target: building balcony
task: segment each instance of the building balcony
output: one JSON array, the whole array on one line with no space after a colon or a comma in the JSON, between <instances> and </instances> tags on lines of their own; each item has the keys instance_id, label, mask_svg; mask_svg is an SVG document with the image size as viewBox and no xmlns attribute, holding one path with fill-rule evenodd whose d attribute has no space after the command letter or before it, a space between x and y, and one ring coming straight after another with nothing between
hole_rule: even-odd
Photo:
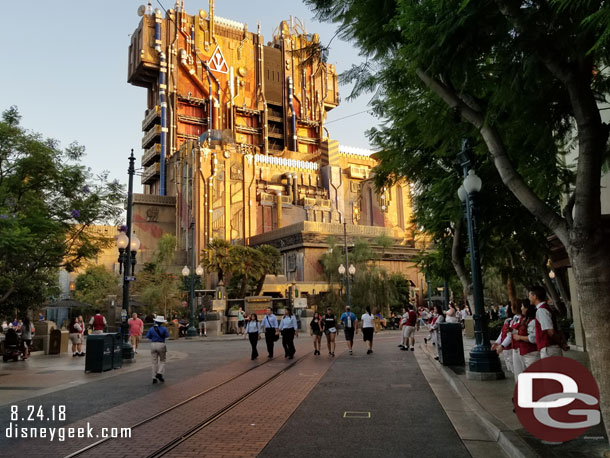
<instances>
[{"instance_id":1,"label":"building balcony","mask_svg":"<svg viewBox=\"0 0 610 458\"><path fill-rule=\"evenodd\" d=\"M160 163L157 162L150 166L146 168L142 174L141 179L141 184L149 184L157 180L160 174Z\"/></svg>"},{"instance_id":2,"label":"building balcony","mask_svg":"<svg viewBox=\"0 0 610 458\"><path fill-rule=\"evenodd\" d=\"M142 148L147 149L151 147L153 143L157 142L161 134L161 126L157 124L153 126L150 130L146 132L142 140Z\"/></svg>"},{"instance_id":3,"label":"building balcony","mask_svg":"<svg viewBox=\"0 0 610 458\"><path fill-rule=\"evenodd\" d=\"M155 143L148 149L143 154L141 159L141 163L143 167L148 167L153 163L159 161L161 152L161 147L160 143Z\"/></svg>"},{"instance_id":4,"label":"building balcony","mask_svg":"<svg viewBox=\"0 0 610 458\"><path fill-rule=\"evenodd\" d=\"M145 117L142 123L142 130L147 131L151 125L155 123L160 118L161 114L161 110L159 105L156 106L146 111Z\"/></svg>"}]
</instances>

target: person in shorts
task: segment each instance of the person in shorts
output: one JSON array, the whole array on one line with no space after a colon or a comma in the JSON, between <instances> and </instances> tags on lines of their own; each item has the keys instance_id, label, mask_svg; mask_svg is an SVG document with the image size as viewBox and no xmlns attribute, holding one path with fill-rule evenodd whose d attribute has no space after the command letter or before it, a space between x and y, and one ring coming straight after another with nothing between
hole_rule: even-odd
<instances>
[{"instance_id":1,"label":"person in shorts","mask_svg":"<svg viewBox=\"0 0 610 458\"><path fill-rule=\"evenodd\" d=\"M373 343L373 339L375 327L374 322L374 317L372 314L369 305L366 308L366 313L363 314L361 318L363 338L364 341L367 342L368 346L367 354L373 353L372 347Z\"/></svg>"},{"instance_id":2,"label":"person in shorts","mask_svg":"<svg viewBox=\"0 0 610 458\"><path fill-rule=\"evenodd\" d=\"M73 357L86 355L82 351L82 328L80 323L77 317L73 317L68 326L69 336L70 341L72 344Z\"/></svg>"},{"instance_id":3,"label":"person in shorts","mask_svg":"<svg viewBox=\"0 0 610 458\"><path fill-rule=\"evenodd\" d=\"M357 318L355 314L351 312L350 306L345 306L345 312L341 315L340 319L344 326L345 337L350 356L353 354L353 345L354 335L357 334Z\"/></svg>"},{"instance_id":4,"label":"person in shorts","mask_svg":"<svg viewBox=\"0 0 610 458\"><path fill-rule=\"evenodd\" d=\"M314 355L320 355L321 342L321 338L323 331L323 322L322 318L318 312L315 312L313 318L310 323L310 335L313 336L314 351Z\"/></svg>"},{"instance_id":5,"label":"person in shorts","mask_svg":"<svg viewBox=\"0 0 610 458\"><path fill-rule=\"evenodd\" d=\"M409 342L411 351L414 351L415 333L415 329L417 322L417 314L414 310L413 305L409 304L407 307L407 314L403 315L404 319L402 326L402 330L403 344L400 350L409 350Z\"/></svg>"},{"instance_id":6,"label":"person in shorts","mask_svg":"<svg viewBox=\"0 0 610 458\"><path fill-rule=\"evenodd\" d=\"M335 342L337 330L337 325L335 316L330 306L323 318L324 326L324 332L327 338L327 343L330 357L335 357Z\"/></svg>"},{"instance_id":7,"label":"person in shorts","mask_svg":"<svg viewBox=\"0 0 610 458\"><path fill-rule=\"evenodd\" d=\"M204 306L199 314L199 325L198 323L199 331L199 336L207 336L206 328L207 310Z\"/></svg>"},{"instance_id":8,"label":"person in shorts","mask_svg":"<svg viewBox=\"0 0 610 458\"><path fill-rule=\"evenodd\" d=\"M140 340L143 333L144 325L143 321L138 317L137 313L133 312L132 317L128 320L129 332L129 339L135 354L137 354Z\"/></svg>"},{"instance_id":9,"label":"person in shorts","mask_svg":"<svg viewBox=\"0 0 610 458\"><path fill-rule=\"evenodd\" d=\"M237 322L238 326L238 335L240 335L244 334L245 319L246 317L241 307L239 307L238 314Z\"/></svg>"}]
</instances>

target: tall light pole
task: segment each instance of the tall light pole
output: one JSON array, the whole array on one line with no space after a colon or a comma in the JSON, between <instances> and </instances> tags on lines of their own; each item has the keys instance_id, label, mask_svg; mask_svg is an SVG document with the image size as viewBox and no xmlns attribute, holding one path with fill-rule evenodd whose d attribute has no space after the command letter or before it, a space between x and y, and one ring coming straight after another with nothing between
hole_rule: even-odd
<instances>
[{"instance_id":1,"label":"tall light pole","mask_svg":"<svg viewBox=\"0 0 610 458\"><path fill-rule=\"evenodd\" d=\"M189 327L187 331L187 337L193 337L197 336L197 330L194 325L195 313L195 296L194 292L195 276L196 275L200 277L203 275L203 267L200 265L197 266L193 275L191 275L191 272L188 266L185 265L181 272L185 280L189 282L189 296L190 314Z\"/></svg>"},{"instance_id":2,"label":"tall light pole","mask_svg":"<svg viewBox=\"0 0 610 458\"><path fill-rule=\"evenodd\" d=\"M348 257L347 234L347 222L344 222L344 238L345 260L345 269L349 265L348 261ZM346 302L347 306L350 306L350 281L349 276L350 275L346 276ZM354 266L349 266L352 267Z\"/></svg>"},{"instance_id":3,"label":"tall light pole","mask_svg":"<svg viewBox=\"0 0 610 458\"><path fill-rule=\"evenodd\" d=\"M119 256L120 270L123 275L123 295L121 315L121 333L123 341L122 350L122 354L123 360L132 360L134 357L133 349L129 341L128 323L129 293L130 282L134 279L134 272L136 261L136 255L140 245L139 239L133 234L132 227L133 185L133 177L135 174L135 157L132 148L129 159L128 176L128 189L127 212L126 233L122 231L117 240L117 245L120 254Z\"/></svg>"},{"instance_id":4,"label":"tall light pole","mask_svg":"<svg viewBox=\"0 0 610 458\"><path fill-rule=\"evenodd\" d=\"M474 306L475 345L469 354L469 367L468 378L479 379L498 379L504 377L501 367L500 361L496 352L491 350L489 339L487 316L484 310L483 288L479 253L476 214L476 197L482 186L482 181L471 168L470 151L467 140L463 140L462 149L458 157L464 173L464 181L458 192L459 199L465 204L465 214L467 222L470 251Z\"/></svg>"}]
</instances>

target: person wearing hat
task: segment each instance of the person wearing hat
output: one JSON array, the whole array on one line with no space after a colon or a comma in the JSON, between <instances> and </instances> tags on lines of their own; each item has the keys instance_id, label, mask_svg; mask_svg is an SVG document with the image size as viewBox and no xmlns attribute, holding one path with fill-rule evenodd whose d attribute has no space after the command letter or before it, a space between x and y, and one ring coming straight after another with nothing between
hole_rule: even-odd
<instances>
[{"instance_id":1,"label":"person wearing hat","mask_svg":"<svg viewBox=\"0 0 610 458\"><path fill-rule=\"evenodd\" d=\"M153 377L153 384L157 383L157 381L164 382L164 378L166 354L167 351L165 341L170 337L167 328L161 325L167 320L162 316L159 315L154 318L154 325L149 330L146 336L151 342L152 373Z\"/></svg>"}]
</instances>

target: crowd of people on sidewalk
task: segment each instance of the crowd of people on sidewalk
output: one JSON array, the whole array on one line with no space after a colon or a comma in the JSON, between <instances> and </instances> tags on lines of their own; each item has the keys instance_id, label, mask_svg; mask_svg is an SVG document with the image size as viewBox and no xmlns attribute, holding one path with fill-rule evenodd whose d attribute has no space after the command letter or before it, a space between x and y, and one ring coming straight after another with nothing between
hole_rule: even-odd
<instances>
[{"instance_id":1,"label":"crowd of people on sidewalk","mask_svg":"<svg viewBox=\"0 0 610 458\"><path fill-rule=\"evenodd\" d=\"M507 369L513 373L516 382L519 375L532 364L538 360L552 356L562 356L564 351L569 349L566 337L558 327L557 319L558 311L548 303L546 290L540 286L534 286L529 290L528 299L524 299L506 309L506 318L500 334L491 348L504 358Z\"/></svg>"}]
</instances>

